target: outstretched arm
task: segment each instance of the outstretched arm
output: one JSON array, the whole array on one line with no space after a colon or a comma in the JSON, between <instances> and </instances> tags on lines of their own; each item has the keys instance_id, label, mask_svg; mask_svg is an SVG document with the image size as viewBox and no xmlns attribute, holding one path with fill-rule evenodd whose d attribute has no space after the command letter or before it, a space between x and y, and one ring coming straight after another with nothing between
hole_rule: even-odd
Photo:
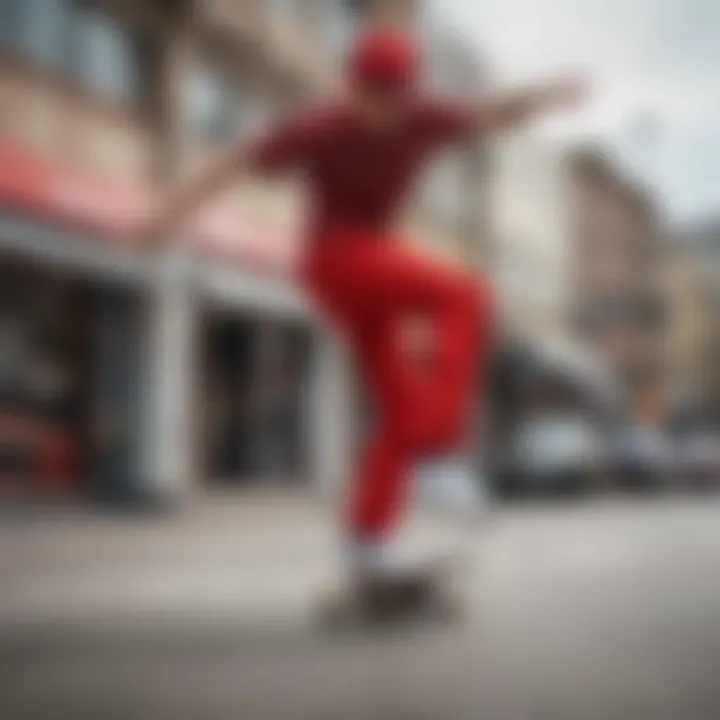
<instances>
[{"instance_id":1,"label":"outstretched arm","mask_svg":"<svg viewBox=\"0 0 720 720\"><path fill-rule=\"evenodd\" d=\"M196 177L170 194L164 201L158 211L143 230L147 242L151 244L161 243L167 240L174 231L203 206L225 190L239 176L247 170L246 151L242 148L233 148L217 158Z\"/></svg>"},{"instance_id":2,"label":"outstretched arm","mask_svg":"<svg viewBox=\"0 0 720 720\"><path fill-rule=\"evenodd\" d=\"M585 100L587 93L587 86L575 80L559 80L520 90L508 92L480 100L472 111L472 121L476 130L488 132L503 130L523 123L540 114L565 109L571 109L579 105Z\"/></svg>"},{"instance_id":3,"label":"outstretched arm","mask_svg":"<svg viewBox=\"0 0 720 720\"><path fill-rule=\"evenodd\" d=\"M143 232L149 242L161 242L169 238L172 232L245 173L283 171L301 165L311 154L322 126L319 113L306 114L286 121L263 136L248 143L241 142L214 161L196 178L170 195L164 202L160 210L147 225Z\"/></svg>"},{"instance_id":4,"label":"outstretched arm","mask_svg":"<svg viewBox=\"0 0 720 720\"><path fill-rule=\"evenodd\" d=\"M427 116L431 133L441 141L455 141L479 132L488 133L509 129L530 120L537 115L555 110L572 109L583 101L587 93L585 85L575 80L559 80L520 90L510 91L471 100L450 100L432 99L426 106Z\"/></svg>"}]
</instances>

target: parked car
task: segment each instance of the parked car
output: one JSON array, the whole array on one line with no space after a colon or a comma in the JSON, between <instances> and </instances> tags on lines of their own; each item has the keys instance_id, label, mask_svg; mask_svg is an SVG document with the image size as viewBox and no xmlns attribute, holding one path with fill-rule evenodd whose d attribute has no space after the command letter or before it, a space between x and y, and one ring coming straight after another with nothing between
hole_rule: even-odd
<instances>
[{"instance_id":1,"label":"parked car","mask_svg":"<svg viewBox=\"0 0 720 720\"><path fill-rule=\"evenodd\" d=\"M692 432L684 433L675 439L675 472L677 485L681 487L720 487L720 434L709 430L693 430Z\"/></svg>"},{"instance_id":2,"label":"parked car","mask_svg":"<svg viewBox=\"0 0 720 720\"><path fill-rule=\"evenodd\" d=\"M492 434L490 466L493 489L497 495L589 490L597 485L604 477L607 434L622 413L622 399L612 376L595 357L578 348L556 345L526 344L508 351L500 358L495 371L494 393L491 397L490 413Z\"/></svg>"},{"instance_id":3,"label":"parked car","mask_svg":"<svg viewBox=\"0 0 720 720\"><path fill-rule=\"evenodd\" d=\"M525 421L519 426L504 458L497 469L499 481L504 491L512 494L522 492L536 494L574 492L591 489L596 485L602 472L604 451L602 435L589 417L573 413L553 414L548 413Z\"/></svg>"},{"instance_id":4,"label":"parked car","mask_svg":"<svg viewBox=\"0 0 720 720\"><path fill-rule=\"evenodd\" d=\"M656 428L643 425L625 425L615 432L609 444L609 471L616 484L629 489L649 489L667 486L672 479L675 467L674 449L670 438Z\"/></svg>"}]
</instances>

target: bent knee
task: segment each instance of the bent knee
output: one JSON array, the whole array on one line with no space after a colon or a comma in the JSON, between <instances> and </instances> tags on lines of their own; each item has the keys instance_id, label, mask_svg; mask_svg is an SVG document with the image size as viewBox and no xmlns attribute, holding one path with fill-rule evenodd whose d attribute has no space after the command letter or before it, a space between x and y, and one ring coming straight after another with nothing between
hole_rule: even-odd
<instances>
[{"instance_id":1,"label":"bent knee","mask_svg":"<svg viewBox=\"0 0 720 720\"><path fill-rule=\"evenodd\" d=\"M467 271L464 271L458 274L456 285L456 291L455 296L458 303L464 307L469 309L477 316L480 321L486 321L490 319L493 314L494 310L493 294L491 286L488 280L482 277L477 276Z\"/></svg>"}]
</instances>

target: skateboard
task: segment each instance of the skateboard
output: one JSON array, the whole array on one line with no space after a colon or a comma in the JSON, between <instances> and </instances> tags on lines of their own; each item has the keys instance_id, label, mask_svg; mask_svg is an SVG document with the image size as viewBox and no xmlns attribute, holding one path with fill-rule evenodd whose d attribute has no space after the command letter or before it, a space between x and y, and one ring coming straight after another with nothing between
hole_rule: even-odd
<instances>
[{"instance_id":1,"label":"skateboard","mask_svg":"<svg viewBox=\"0 0 720 720\"><path fill-rule=\"evenodd\" d=\"M319 619L322 626L330 629L353 628L385 628L413 622L452 623L461 620L465 614L465 605L459 582L461 573L460 565L455 558L444 558L427 564L363 578L348 579L332 592L326 594L319 603Z\"/></svg>"}]
</instances>

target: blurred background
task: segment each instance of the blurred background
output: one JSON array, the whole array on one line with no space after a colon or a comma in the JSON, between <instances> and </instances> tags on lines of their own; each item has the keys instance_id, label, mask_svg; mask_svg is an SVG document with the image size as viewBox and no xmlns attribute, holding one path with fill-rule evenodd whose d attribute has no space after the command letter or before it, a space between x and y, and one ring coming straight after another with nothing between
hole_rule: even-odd
<instances>
[{"instance_id":1,"label":"blurred background","mask_svg":"<svg viewBox=\"0 0 720 720\"><path fill-rule=\"evenodd\" d=\"M424 37L429 83L445 92L474 94L578 67L595 87L593 102L581 115L494 139L480 138L441 157L429 169L402 221L407 240L493 280L499 300L500 321L487 398L478 398L477 479L495 499L616 498L643 491L650 509L667 496L684 509L619 521L602 509L583 531L553 508L538 526L511 515L497 558L520 548L535 550L541 528L552 528L559 547L590 548L585 559L548 583L547 597L578 582L577 568L635 568L635 577L668 579L668 567L710 568L719 555L662 542L669 522L685 540L702 526L704 551L717 550L708 494L695 515L684 506L698 489L720 488L720 187L714 66L720 14L713 2L556 0L495 2L394 0L0 0L0 511L5 527L0 558L6 620L93 617L125 617L129 607L158 612L181 596L214 614L251 595L264 610L291 592L285 583L265 585L252 573L275 562L278 577L314 576L314 529L328 523L313 499L333 495L347 484L363 422L362 389L346 353L297 293L291 274L303 233L303 188L294 183L239 182L171 242L157 250L144 247L130 232L162 195L186 180L231 142L256 132L288 110L332 91L342 80L341 56L357 29L372 21L400 23ZM98 526L101 507L185 509L140 530L129 520ZM499 586L530 599L544 585L534 576L532 591L508 570L491 599L509 612ZM26 701L38 677L29 666L16 674ZM25 521L47 505L64 509L39 524ZM619 601L618 614L645 604L630 592ZM690 718L688 707L664 698L673 718ZM691 597L707 597L695 576L682 584ZM713 626L692 608L698 635ZM288 544L302 561L286 573ZM667 614L644 631L660 638ZM559 624L566 605L543 606ZM704 667L720 661L713 643Z\"/></svg>"},{"instance_id":2,"label":"blurred background","mask_svg":"<svg viewBox=\"0 0 720 720\"><path fill-rule=\"evenodd\" d=\"M419 2L80 2L76 0L2 0L1 10L0 215L0 493L13 498L94 496L112 501L169 500L212 486L322 488L337 486L347 474L357 434L355 373L297 296L289 276L302 234L302 187L242 181L164 251L153 252L132 243L130 232L158 196L190 176L232 141L257 131L289 108L331 91L342 78L338 60L357 27L368 21L402 22L426 38L429 82L445 91L482 93L526 73L519 54L501 43L518 23L512 7L504 12ZM559 35L559 48L570 41L567 62L585 63L599 99L572 127L547 131L536 128L492 142L482 138L437 160L418 190L405 222L408 239L492 278L500 298L501 324L488 422L491 439L481 452L487 482L505 490L676 485L714 482L720 466L715 435L720 400L714 206L672 209L675 197L657 175L664 164L663 108L642 98L611 103L613 136L602 123L608 107L608 78L602 75L606 55L577 54L578 35L587 34L591 15ZM565 71L543 47L532 73Z\"/></svg>"}]
</instances>

